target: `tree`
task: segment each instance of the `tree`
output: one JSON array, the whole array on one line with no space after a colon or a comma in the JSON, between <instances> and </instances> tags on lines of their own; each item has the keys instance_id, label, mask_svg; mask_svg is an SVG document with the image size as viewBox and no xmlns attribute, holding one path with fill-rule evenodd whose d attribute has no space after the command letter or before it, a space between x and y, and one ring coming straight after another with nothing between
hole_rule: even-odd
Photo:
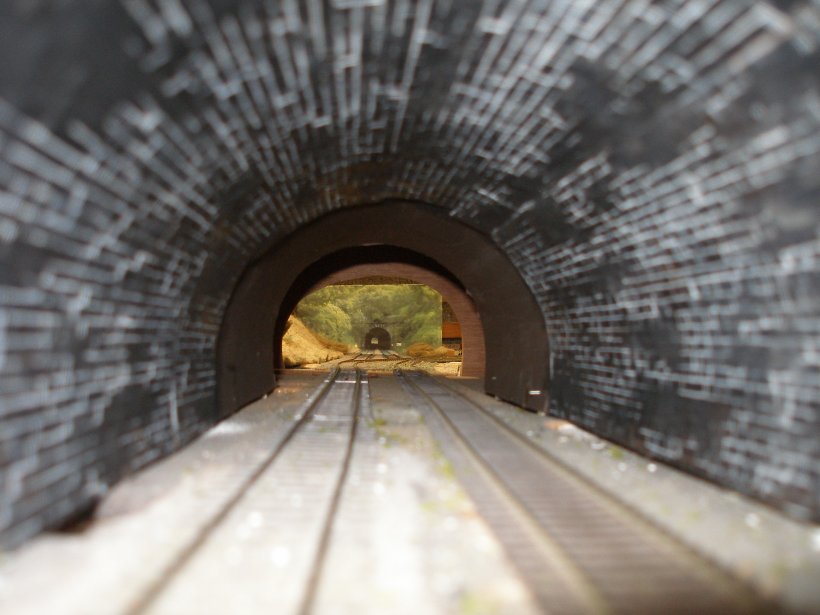
<instances>
[{"instance_id":1,"label":"tree","mask_svg":"<svg viewBox=\"0 0 820 615\"><path fill-rule=\"evenodd\" d=\"M295 313L308 327L329 338L344 343L360 343L364 335L374 322L385 323L392 334L394 343L399 342L406 346L420 341L435 346L441 345L441 296L434 290L421 284L402 284L398 285L344 285L330 286L305 296L296 307Z\"/></svg>"}]
</instances>

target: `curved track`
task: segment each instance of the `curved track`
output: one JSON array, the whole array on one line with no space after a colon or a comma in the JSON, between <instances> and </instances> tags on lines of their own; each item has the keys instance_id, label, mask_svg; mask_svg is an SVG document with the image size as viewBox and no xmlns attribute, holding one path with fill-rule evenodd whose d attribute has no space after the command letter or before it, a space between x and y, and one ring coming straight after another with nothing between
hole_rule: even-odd
<instances>
[{"instance_id":1,"label":"curved track","mask_svg":"<svg viewBox=\"0 0 820 615\"><path fill-rule=\"evenodd\" d=\"M366 370L371 369L389 371L406 368L414 360L408 357L404 357L392 351L385 351L380 350L369 352L361 352L353 357L341 360L337 363L340 367L360 369Z\"/></svg>"},{"instance_id":2,"label":"curved track","mask_svg":"<svg viewBox=\"0 0 820 615\"><path fill-rule=\"evenodd\" d=\"M454 357L443 359L411 357L392 350L377 350L368 352L361 352L350 358L340 360L336 364L342 368L372 369L380 371L411 370L422 364L441 363L456 363L461 362L461 357Z\"/></svg>"},{"instance_id":3,"label":"curved track","mask_svg":"<svg viewBox=\"0 0 820 615\"><path fill-rule=\"evenodd\" d=\"M728 613L770 612L750 595L750 591L723 572L584 481L453 388L422 373L398 373L455 469L457 474L546 612L569 613Z\"/></svg>"}]
</instances>

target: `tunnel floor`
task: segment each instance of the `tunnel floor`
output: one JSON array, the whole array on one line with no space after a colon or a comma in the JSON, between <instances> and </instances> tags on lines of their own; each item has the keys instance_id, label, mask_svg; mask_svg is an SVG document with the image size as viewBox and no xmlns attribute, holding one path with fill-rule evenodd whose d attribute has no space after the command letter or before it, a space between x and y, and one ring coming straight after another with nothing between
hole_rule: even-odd
<instances>
[{"instance_id":1,"label":"tunnel floor","mask_svg":"<svg viewBox=\"0 0 820 615\"><path fill-rule=\"evenodd\" d=\"M768 612L785 605L810 608L819 604L815 580L820 569L820 533L755 504L613 446L565 422L525 412L481 394L477 380L434 378L420 373L372 374L343 367L332 372L287 371L273 394L254 402L178 453L118 485L105 497L91 521L71 531L45 535L0 562L0 612L101 614L316 613L444 613Z\"/></svg>"}]
</instances>

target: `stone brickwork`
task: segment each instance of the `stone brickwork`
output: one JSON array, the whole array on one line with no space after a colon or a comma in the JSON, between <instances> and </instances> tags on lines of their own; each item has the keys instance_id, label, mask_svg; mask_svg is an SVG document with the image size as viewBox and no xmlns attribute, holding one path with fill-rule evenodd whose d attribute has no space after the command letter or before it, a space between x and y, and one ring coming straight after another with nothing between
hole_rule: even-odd
<instances>
[{"instance_id":1,"label":"stone brickwork","mask_svg":"<svg viewBox=\"0 0 820 615\"><path fill-rule=\"evenodd\" d=\"M530 0L124 0L45 3L9 1L0 6L0 278L0 536L10 546L74 514L121 476L190 440L215 421L215 341L230 292L246 265L297 228L331 210L394 198L428 201L491 237L509 254L542 305L553 352L552 410L616 441L781 507L797 517L820 519L820 241L818 237L820 186L820 4L815 0Z\"/></svg>"}]
</instances>

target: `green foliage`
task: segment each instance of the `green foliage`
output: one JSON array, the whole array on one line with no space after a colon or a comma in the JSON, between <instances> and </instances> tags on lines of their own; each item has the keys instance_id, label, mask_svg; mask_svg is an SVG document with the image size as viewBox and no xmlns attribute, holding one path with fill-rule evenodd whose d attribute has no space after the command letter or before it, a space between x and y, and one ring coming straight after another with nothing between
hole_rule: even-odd
<instances>
[{"instance_id":1,"label":"green foliage","mask_svg":"<svg viewBox=\"0 0 820 615\"><path fill-rule=\"evenodd\" d=\"M296 315L311 329L330 339L345 343L354 343L350 336L351 330L351 319L342 309L333 303L310 300L313 296L320 293L314 293L301 301L296 309Z\"/></svg>"},{"instance_id":2,"label":"green foliage","mask_svg":"<svg viewBox=\"0 0 820 615\"><path fill-rule=\"evenodd\" d=\"M441 295L427 286L414 284L410 285L350 285L330 286L305 296L296 307L295 313L308 327L329 338L344 343L362 345L365 334L374 322L381 322L391 335L394 346L398 341L405 347L417 342L427 343L438 347L441 343Z\"/></svg>"}]
</instances>

